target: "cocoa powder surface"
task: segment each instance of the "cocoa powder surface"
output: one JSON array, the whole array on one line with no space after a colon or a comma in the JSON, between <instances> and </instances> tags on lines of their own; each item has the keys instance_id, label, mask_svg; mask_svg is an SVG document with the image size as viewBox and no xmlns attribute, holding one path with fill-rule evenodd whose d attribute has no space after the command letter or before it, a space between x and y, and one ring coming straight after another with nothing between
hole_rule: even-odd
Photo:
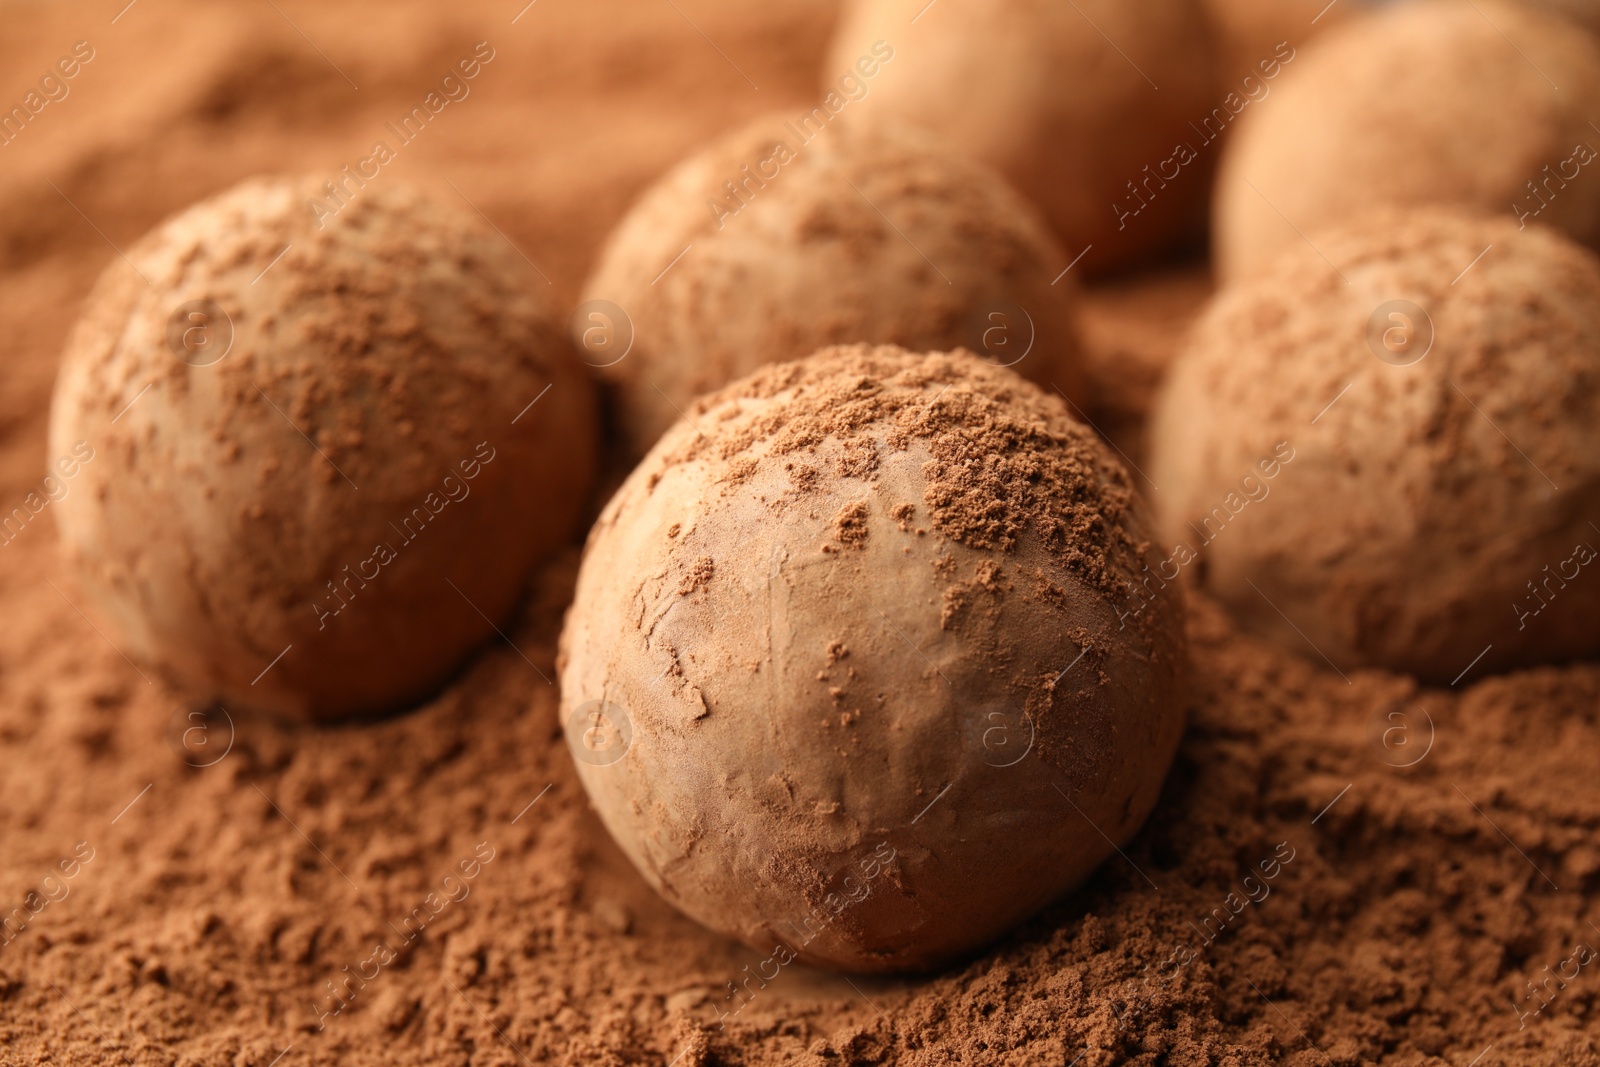
<instances>
[{"instance_id":1,"label":"cocoa powder surface","mask_svg":"<svg viewBox=\"0 0 1600 1067\"><path fill-rule=\"evenodd\" d=\"M1069 414L1065 395L1042 393L1010 372L988 366L970 352L920 354L908 361L900 348L860 344L827 349L828 356L763 369L698 401L686 419L711 415L735 421L745 400L784 399L713 439L700 432L662 457L668 467L713 450L729 471L723 481L737 484L755 471L757 454L794 458L789 466L798 491L807 493L815 483L804 457L824 440L841 441L845 450L839 473L870 477L876 466L874 434L881 435L888 448L902 452L914 441L924 443L931 457L922 470L928 484L923 497L934 530L972 548L1010 553L1028 530L1056 560L1104 596L1125 596L1138 575L1143 545L1128 520L1134 496L1128 471L1113 462L1088 428Z\"/></svg>"},{"instance_id":2,"label":"cocoa powder surface","mask_svg":"<svg viewBox=\"0 0 1600 1067\"><path fill-rule=\"evenodd\" d=\"M111 24L122 4L11 8L0 54L8 94L83 37L98 55L0 158L0 507L30 514L0 550L0 915L27 922L0 946L0 1064L424 1064L1210 1064L1599 1065L1600 968L1574 962L1600 943L1600 798L1600 665L1549 667L1429 688L1380 670L1349 674L1239 635L1203 596L1189 596L1194 677L1189 730L1162 800L1143 832L1084 887L990 949L935 976L851 982L794 965L752 982L762 958L679 917L642 883L585 805L548 683L577 549L545 569L516 622L433 701L379 721L324 728L282 726L240 713L200 718L123 657L84 614L57 560L48 504L31 511L45 465L45 408L60 346L97 271L162 216L251 172L292 168L338 172L478 39L493 39L500 57L394 166L418 181L449 175L571 297L604 232L636 190L709 134L781 101L810 108L828 20L809 5L692 4L693 27L669 5L539 5L529 8L401 3L282 7L330 61L273 10L141 2ZM759 98L694 29L696 25L761 86ZM1158 309L1119 297L1133 320Z\"/></svg>"}]
</instances>

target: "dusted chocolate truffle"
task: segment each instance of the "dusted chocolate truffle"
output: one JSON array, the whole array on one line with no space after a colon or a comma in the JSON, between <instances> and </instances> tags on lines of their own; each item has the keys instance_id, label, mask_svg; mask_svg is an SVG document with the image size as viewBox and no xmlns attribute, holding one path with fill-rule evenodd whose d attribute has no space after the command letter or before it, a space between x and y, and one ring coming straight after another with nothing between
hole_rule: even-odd
<instances>
[{"instance_id":1,"label":"dusted chocolate truffle","mask_svg":"<svg viewBox=\"0 0 1600 1067\"><path fill-rule=\"evenodd\" d=\"M589 493L596 446L592 388L543 296L544 284L510 246L465 208L435 202L388 180L361 189L347 183L339 199L315 179L255 179L171 218L110 266L97 284L64 355L52 411L51 454L65 456L80 439L95 451L72 493L55 506L65 550L82 583L115 624L118 645L198 696L305 717L375 711L419 699L441 684L511 608L532 565L571 534Z\"/></svg>"},{"instance_id":2,"label":"dusted chocolate truffle","mask_svg":"<svg viewBox=\"0 0 1600 1067\"><path fill-rule=\"evenodd\" d=\"M1034 210L985 167L946 155L915 132L890 125L821 125L810 117L772 115L731 133L679 166L646 193L614 232L586 289L586 299L615 305L631 320L631 347L614 331L616 312L602 303L585 305L575 320L575 334L588 359L618 384L620 421L634 457L642 455L695 398L769 363L800 358L829 343L894 343L920 348L966 348L1081 399L1072 278L1061 275L1069 263Z\"/></svg>"},{"instance_id":3,"label":"dusted chocolate truffle","mask_svg":"<svg viewBox=\"0 0 1600 1067\"><path fill-rule=\"evenodd\" d=\"M1173 370L1153 418L1152 456L1166 547L1181 567L1201 556L1205 582L1248 626L1344 670L1369 664L1449 683L1476 661L1477 671L1596 655L1600 641L1600 455L1600 259L1542 227L1519 230L1515 221L1431 210L1381 212L1347 228L1316 232L1272 263L1269 275L1226 290L1204 317Z\"/></svg>"},{"instance_id":4,"label":"dusted chocolate truffle","mask_svg":"<svg viewBox=\"0 0 1600 1067\"><path fill-rule=\"evenodd\" d=\"M1600 245L1600 135L1590 123L1600 112L1600 41L1555 15L1489 0L1417 0L1340 25L1308 47L1278 81L1270 102L1241 116L1234 141L1224 154L1215 203L1216 266L1227 279L1261 270L1281 248L1302 242L1300 234L1350 220L1377 207L1444 204L1503 214L1523 225L1548 224L1594 248Z\"/></svg>"},{"instance_id":5,"label":"dusted chocolate truffle","mask_svg":"<svg viewBox=\"0 0 1600 1067\"><path fill-rule=\"evenodd\" d=\"M592 531L561 643L562 704L581 777L602 819L646 879L689 916L756 947L851 971L927 968L987 941L1075 884L1134 833L1154 804L1181 731L1182 606L1178 588L1153 579L1143 557L1150 525L1123 469L1056 395L964 354L914 355L892 347L853 346L762 370L695 404L624 483Z\"/></svg>"},{"instance_id":6,"label":"dusted chocolate truffle","mask_svg":"<svg viewBox=\"0 0 1600 1067\"><path fill-rule=\"evenodd\" d=\"M854 0L846 8L823 72L824 87L833 91L881 41L894 55L868 83L869 101L859 106L938 131L952 147L995 167L1040 207L1071 255L1086 251L1079 270L1093 275L1136 263L1202 230L1214 159L1191 126L1218 103L1210 32L1197 0L1078 0L999 0L928 5L927 0Z\"/></svg>"}]
</instances>

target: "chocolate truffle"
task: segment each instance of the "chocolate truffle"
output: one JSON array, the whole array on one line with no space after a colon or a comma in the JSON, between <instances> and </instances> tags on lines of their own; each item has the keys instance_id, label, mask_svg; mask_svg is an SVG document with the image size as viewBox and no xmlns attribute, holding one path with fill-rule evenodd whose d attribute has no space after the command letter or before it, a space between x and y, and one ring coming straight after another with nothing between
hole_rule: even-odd
<instances>
[{"instance_id":1,"label":"chocolate truffle","mask_svg":"<svg viewBox=\"0 0 1600 1067\"><path fill-rule=\"evenodd\" d=\"M1246 625L1345 671L1363 665L1391 668L1448 684L1470 665L1486 670L1596 655L1600 643L1600 483L1600 259L1550 230L1445 209L1387 210L1344 228L1314 232L1275 261L1266 275L1226 290L1204 316L1168 380L1152 420L1152 477L1158 486L1165 549L1194 570Z\"/></svg>"},{"instance_id":2,"label":"chocolate truffle","mask_svg":"<svg viewBox=\"0 0 1600 1067\"><path fill-rule=\"evenodd\" d=\"M424 697L442 683L509 612L533 564L567 538L586 507L596 448L593 391L544 295L544 284L517 252L465 207L434 201L389 179L339 187L310 179L252 179L165 222L105 270L67 347L54 396L51 454L66 455L82 440L95 456L55 508L65 551L82 584L115 625L116 645L197 696L298 717L323 717L387 709Z\"/></svg>"},{"instance_id":3,"label":"chocolate truffle","mask_svg":"<svg viewBox=\"0 0 1600 1067\"><path fill-rule=\"evenodd\" d=\"M1071 256L1086 251L1079 270L1092 275L1143 262L1154 253L1201 231L1215 160L1190 126L1218 102L1210 32L1197 0L1147 0L1136 5L1116 0L998 0L994 2L928 4L926 0L855 0L847 6L822 73L825 91L836 91L846 75L864 73L861 63L891 49L892 55L865 84L870 95L860 107L936 130L952 147L995 167L1042 209Z\"/></svg>"},{"instance_id":4,"label":"chocolate truffle","mask_svg":"<svg viewBox=\"0 0 1600 1067\"><path fill-rule=\"evenodd\" d=\"M1216 259L1220 275L1234 279L1262 269L1279 249L1301 242L1301 235L1357 216L1376 207L1443 204L1501 213L1523 225L1548 224L1592 247L1600 247L1600 133L1589 122L1600 113L1600 42L1557 15L1489 0L1419 0L1349 21L1318 39L1279 77L1271 100L1242 115L1219 174L1215 208Z\"/></svg>"},{"instance_id":5,"label":"chocolate truffle","mask_svg":"<svg viewBox=\"0 0 1600 1067\"><path fill-rule=\"evenodd\" d=\"M586 289L586 302L575 320L575 335L590 362L617 384L621 427L636 459L679 417L692 399L772 362L800 358L829 343L893 343L922 348L966 348L1081 399L1072 278L1061 276L1070 263L1033 209L988 168L949 156L915 132L891 125L827 125L809 116L772 115L738 129L680 165L645 194L615 230ZM631 342L612 329L619 320Z\"/></svg>"},{"instance_id":6,"label":"chocolate truffle","mask_svg":"<svg viewBox=\"0 0 1600 1067\"><path fill-rule=\"evenodd\" d=\"M855 972L926 968L984 943L1075 884L1134 833L1153 806L1182 728L1183 609L1178 587L1152 580L1143 553L1152 529L1126 472L1056 395L964 354L915 355L893 347L848 346L762 370L695 404L624 483L592 530L561 644L561 695L580 775L600 816L645 878L687 915L759 949Z\"/></svg>"}]
</instances>

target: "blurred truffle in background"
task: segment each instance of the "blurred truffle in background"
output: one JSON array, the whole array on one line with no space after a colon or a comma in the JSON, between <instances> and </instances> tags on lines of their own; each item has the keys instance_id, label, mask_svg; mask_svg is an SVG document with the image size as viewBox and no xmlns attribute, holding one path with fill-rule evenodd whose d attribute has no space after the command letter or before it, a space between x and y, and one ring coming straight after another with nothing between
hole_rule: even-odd
<instances>
[{"instance_id":1,"label":"blurred truffle in background","mask_svg":"<svg viewBox=\"0 0 1600 1067\"><path fill-rule=\"evenodd\" d=\"M1349 21L1312 43L1278 82L1271 105L1244 114L1223 160L1216 191L1214 244L1217 272L1224 281L1263 270L1281 248L1303 241L1302 235L1388 205L1445 204L1502 213L1522 225L1547 224L1592 247L1600 247L1600 131L1592 123L1600 118L1600 41L1557 14L1492 0L1415 0Z\"/></svg>"},{"instance_id":2,"label":"blurred truffle in background","mask_svg":"<svg viewBox=\"0 0 1600 1067\"><path fill-rule=\"evenodd\" d=\"M1519 0L1530 6L1561 15L1594 33L1600 33L1600 0Z\"/></svg>"},{"instance_id":3,"label":"blurred truffle in background","mask_svg":"<svg viewBox=\"0 0 1600 1067\"><path fill-rule=\"evenodd\" d=\"M1152 463L1164 541L1197 560L1205 585L1248 627L1343 669L1376 665L1448 683L1482 653L1482 670L1594 656L1600 645L1600 407L1600 258L1551 231L1446 209L1385 210L1335 229L1314 231L1274 260L1264 275L1224 291L1202 318L1166 384L1152 421Z\"/></svg>"},{"instance_id":4,"label":"blurred truffle in background","mask_svg":"<svg viewBox=\"0 0 1600 1067\"><path fill-rule=\"evenodd\" d=\"M120 634L119 644L196 696L303 718L388 710L423 697L445 681L518 599L531 566L570 536L587 503L597 447L592 387L544 296L545 284L513 249L467 209L393 182L332 197L318 179L252 179L167 221L106 268L65 351L52 409L51 454L65 455L81 440L97 454L78 476L84 484L55 507L69 563Z\"/></svg>"},{"instance_id":5,"label":"blurred truffle in background","mask_svg":"<svg viewBox=\"0 0 1600 1067\"><path fill-rule=\"evenodd\" d=\"M1075 323L1076 293L1067 258L1034 208L987 167L950 154L920 131L891 122L829 122L823 114L768 115L719 139L671 171L643 195L608 239L572 326L581 355L616 385L619 428L631 458L640 457L698 396L767 364L802 357L829 343L892 343L931 350L961 347L1083 401Z\"/></svg>"},{"instance_id":6,"label":"blurred truffle in background","mask_svg":"<svg viewBox=\"0 0 1600 1067\"><path fill-rule=\"evenodd\" d=\"M1216 44L1217 72L1224 91L1236 90L1244 77L1259 77L1258 66L1261 60L1272 57L1282 43L1297 51L1319 34L1370 6L1378 0L1276 0L1201 0L1201 5L1211 25Z\"/></svg>"},{"instance_id":7,"label":"blurred truffle in background","mask_svg":"<svg viewBox=\"0 0 1600 1067\"><path fill-rule=\"evenodd\" d=\"M928 5L926 0L851 0L846 6L822 76L829 88L880 40L894 49L894 60L880 72L862 109L911 121L938 133L954 149L994 166L1042 210L1071 256L1085 251L1080 272L1094 275L1140 263L1202 233L1214 159L1189 126L1218 101L1212 37L1197 0L1145 0L1136 6L1116 0L1016 0Z\"/></svg>"}]
</instances>

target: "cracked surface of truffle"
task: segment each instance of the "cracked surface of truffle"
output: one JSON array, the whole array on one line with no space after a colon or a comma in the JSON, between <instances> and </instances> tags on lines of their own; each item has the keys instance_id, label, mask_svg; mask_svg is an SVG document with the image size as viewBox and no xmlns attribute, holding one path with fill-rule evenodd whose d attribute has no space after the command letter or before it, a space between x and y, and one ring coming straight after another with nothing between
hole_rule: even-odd
<instances>
[{"instance_id":1,"label":"cracked surface of truffle","mask_svg":"<svg viewBox=\"0 0 1600 1067\"><path fill-rule=\"evenodd\" d=\"M1182 596L1169 584L1141 611L1132 589L1148 579L1149 520L1126 472L1056 395L969 357L853 345L765 369L698 402L619 489L592 532L561 644L563 708L602 698L629 711L634 744L619 763L578 767L599 814L645 878L689 916L765 950L784 943L809 961L850 970L886 971L924 968L983 943L1083 879L1110 851L1136 829L1154 802L1182 726ZM845 476L834 461L865 441L880 458L871 472ZM677 595L702 558L715 557L715 576L697 599ZM798 457L825 474L797 489L790 470ZM928 530L906 528L906 500L926 508Z\"/></svg>"}]
</instances>

